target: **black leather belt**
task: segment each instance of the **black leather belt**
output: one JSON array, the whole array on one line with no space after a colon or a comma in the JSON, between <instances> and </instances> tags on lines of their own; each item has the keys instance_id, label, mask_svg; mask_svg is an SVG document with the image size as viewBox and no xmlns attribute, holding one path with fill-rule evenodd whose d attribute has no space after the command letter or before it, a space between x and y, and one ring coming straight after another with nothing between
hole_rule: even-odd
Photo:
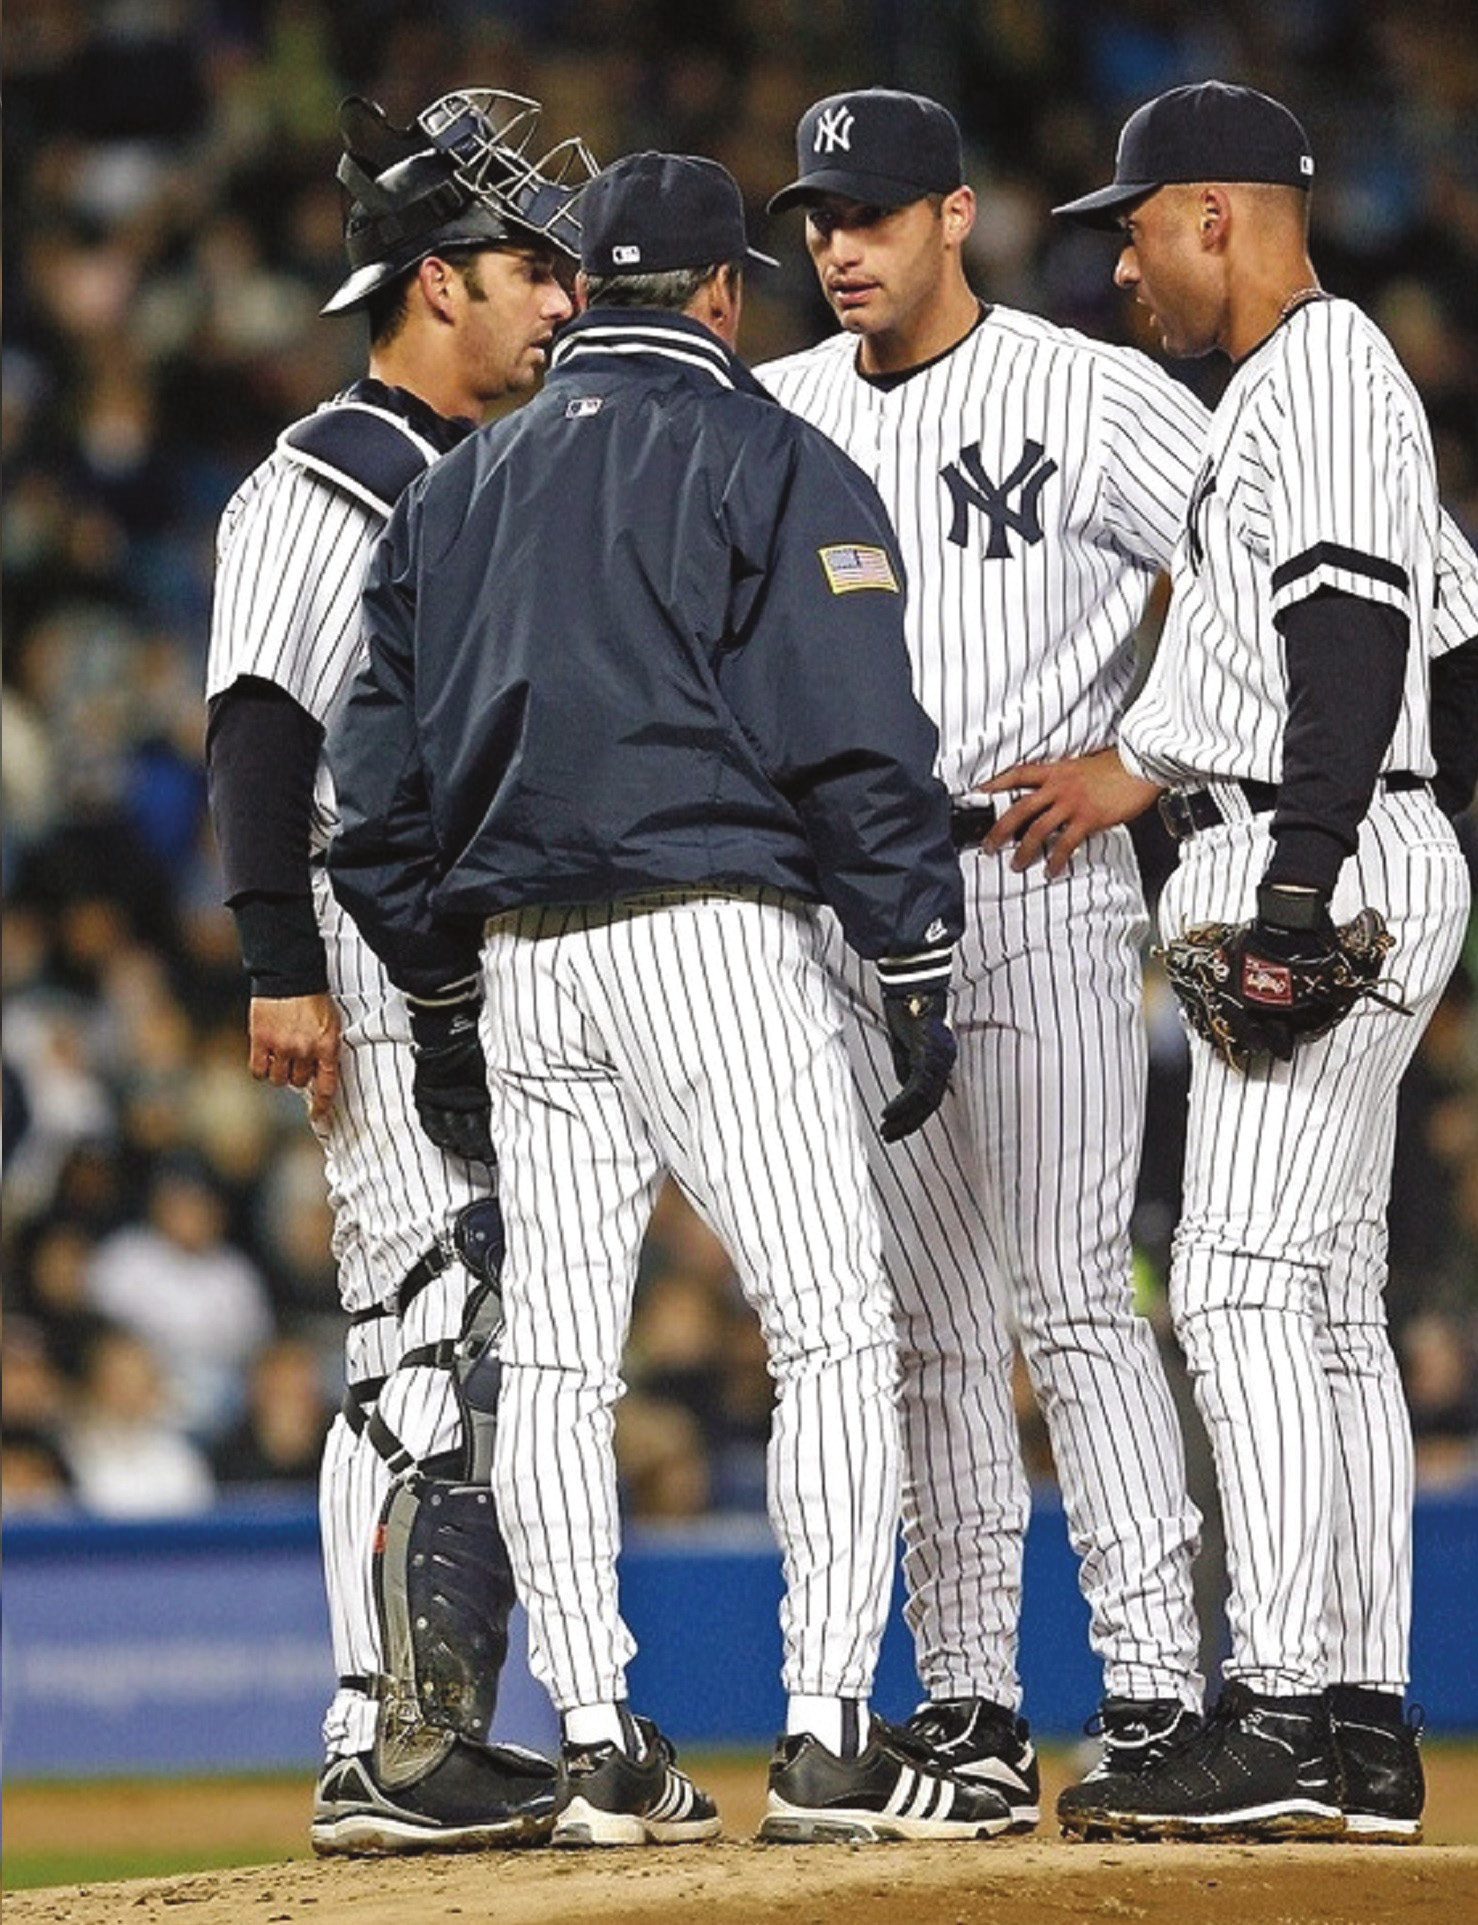
<instances>
[{"instance_id":1,"label":"black leather belt","mask_svg":"<svg viewBox=\"0 0 1478 1925\"><path fill-rule=\"evenodd\" d=\"M1178 840L1233 819L1225 814L1214 790L1203 788L1192 790L1166 790L1161 794L1158 804L1160 815L1169 833ZM1239 789L1251 814L1270 813L1277 806L1278 788L1275 784L1250 780L1232 780L1225 786ZM1429 788L1428 779L1410 772L1396 771L1379 777L1379 787L1386 793L1408 792Z\"/></svg>"},{"instance_id":2,"label":"black leather belt","mask_svg":"<svg viewBox=\"0 0 1478 1925\"><path fill-rule=\"evenodd\" d=\"M997 819L997 809L993 803L987 801L952 808L950 822L951 841L957 851L979 846Z\"/></svg>"}]
</instances>

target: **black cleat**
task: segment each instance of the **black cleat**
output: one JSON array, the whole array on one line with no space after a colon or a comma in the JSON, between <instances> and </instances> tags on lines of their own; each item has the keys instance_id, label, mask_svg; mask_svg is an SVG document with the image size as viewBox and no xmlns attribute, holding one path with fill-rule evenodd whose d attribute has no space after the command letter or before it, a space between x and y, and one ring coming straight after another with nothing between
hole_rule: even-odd
<instances>
[{"instance_id":1,"label":"black cleat","mask_svg":"<svg viewBox=\"0 0 1478 1925\"><path fill-rule=\"evenodd\" d=\"M1038 1765L1027 1722L1000 1705L979 1697L933 1700L920 1706L902 1729L929 1752L937 1769L997 1791L1010 1808L1012 1832L1030 1831L1040 1818L1040 1782Z\"/></svg>"},{"instance_id":2,"label":"black cleat","mask_svg":"<svg viewBox=\"0 0 1478 1925\"><path fill-rule=\"evenodd\" d=\"M1108 1696L1086 1729L1100 1738L1101 1756L1087 1776L1094 1779L1111 1774L1139 1774L1150 1769L1202 1728L1202 1717L1176 1700L1145 1700Z\"/></svg>"},{"instance_id":3,"label":"black cleat","mask_svg":"<svg viewBox=\"0 0 1478 1925\"><path fill-rule=\"evenodd\" d=\"M1008 1831L1012 1821L1011 1809L998 1790L943 1771L929 1750L912 1736L873 1717L868 1746L856 1758L839 1758L808 1733L780 1738L770 1764L767 1813L757 1833L761 1841L785 1843L868 1842L905 1839L979 1839Z\"/></svg>"},{"instance_id":4,"label":"black cleat","mask_svg":"<svg viewBox=\"0 0 1478 1925\"><path fill-rule=\"evenodd\" d=\"M1328 1710L1324 1696L1262 1697L1236 1682L1227 1685L1216 1709L1201 1727L1144 1771L1106 1772L1063 1790L1057 1805L1064 1835L1089 1839L1135 1838L1238 1839L1320 1838L1343 1835L1344 1825Z\"/></svg>"},{"instance_id":5,"label":"black cleat","mask_svg":"<svg viewBox=\"0 0 1478 1925\"><path fill-rule=\"evenodd\" d=\"M615 1742L591 1746L565 1745L562 1755L558 1812L551 1843L566 1847L620 1846L698 1842L716 1838L722 1826L713 1800L676 1767L672 1745L648 1719L634 1718L632 1722L644 1749L641 1758L632 1758Z\"/></svg>"},{"instance_id":6,"label":"black cleat","mask_svg":"<svg viewBox=\"0 0 1478 1925\"><path fill-rule=\"evenodd\" d=\"M1425 1785L1419 1744L1423 1723L1422 1710L1414 1707L1409 1717L1403 1715L1400 1699L1392 1695L1388 1700L1390 1711L1371 1702L1384 1695L1335 1686L1330 1691L1331 1719L1339 1776L1345 1838L1350 1841L1413 1844L1421 1841Z\"/></svg>"},{"instance_id":7,"label":"black cleat","mask_svg":"<svg viewBox=\"0 0 1478 1925\"><path fill-rule=\"evenodd\" d=\"M458 1850L537 1843L548 1837L554 1817L556 1774L553 1764L522 1747L483 1745L458 1736L424 1775L406 1785L389 1788L377 1777L374 1753L360 1753L327 1761L316 1785L310 1840L315 1854L360 1856Z\"/></svg>"}]
</instances>

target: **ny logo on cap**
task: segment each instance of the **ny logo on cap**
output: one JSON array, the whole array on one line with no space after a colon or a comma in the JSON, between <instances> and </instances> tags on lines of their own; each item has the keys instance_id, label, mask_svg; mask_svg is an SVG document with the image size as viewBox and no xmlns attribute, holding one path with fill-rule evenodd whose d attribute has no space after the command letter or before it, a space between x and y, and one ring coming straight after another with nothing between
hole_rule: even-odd
<instances>
[{"instance_id":1,"label":"ny logo on cap","mask_svg":"<svg viewBox=\"0 0 1478 1925\"><path fill-rule=\"evenodd\" d=\"M816 126L813 147L815 153L829 153L839 150L850 151L850 134L856 118L844 102L821 111Z\"/></svg>"}]
</instances>

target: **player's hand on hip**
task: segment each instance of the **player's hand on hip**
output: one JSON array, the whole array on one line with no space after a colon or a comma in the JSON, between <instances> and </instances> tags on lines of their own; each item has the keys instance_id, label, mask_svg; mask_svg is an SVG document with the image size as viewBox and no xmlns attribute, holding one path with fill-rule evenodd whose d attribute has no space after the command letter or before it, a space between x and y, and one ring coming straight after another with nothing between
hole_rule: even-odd
<instances>
[{"instance_id":1,"label":"player's hand on hip","mask_svg":"<svg viewBox=\"0 0 1478 1925\"><path fill-rule=\"evenodd\" d=\"M493 1164L496 1160L490 1133L491 1104L479 1027L482 988L473 977L426 998L407 995L414 1059L413 1096L420 1124L431 1141L445 1152L472 1161Z\"/></svg>"},{"instance_id":2,"label":"player's hand on hip","mask_svg":"<svg viewBox=\"0 0 1478 1925\"><path fill-rule=\"evenodd\" d=\"M249 1065L252 1076L278 1087L294 1087L308 1092L310 1112L316 1121L326 1117L337 1094L339 1078L340 1024L337 1006L326 992L279 998L253 997L249 1012Z\"/></svg>"},{"instance_id":3,"label":"player's hand on hip","mask_svg":"<svg viewBox=\"0 0 1478 1925\"><path fill-rule=\"evenodd\" d=\"M1079 757L1016 765L981 785L982 794L1026 791L1002 811L985 839L985 849L997 854L1014 843L1011 866L1020 872L1043 860L1050 877L1061 876L1075 852L1089 835L1131 820L1149 808L1160 794L1160 785L1130 773L1112 747Z\"/></svg>"},{"instance_id":4,"label":"player's hand on hip","mask_svg":"<svg viewBox=\"0 0 1478 1925\"><path fill-rule=\"evenodd\" d=\"M946 1020L947 998L944 988L932 991L884 992L883 1007L896 1072L901 1088L883 1109L879 1130L885 1142L896 1142L921 1127L942 1103L957 1054L956 1040Z\"/></svg>"}]
</instances>

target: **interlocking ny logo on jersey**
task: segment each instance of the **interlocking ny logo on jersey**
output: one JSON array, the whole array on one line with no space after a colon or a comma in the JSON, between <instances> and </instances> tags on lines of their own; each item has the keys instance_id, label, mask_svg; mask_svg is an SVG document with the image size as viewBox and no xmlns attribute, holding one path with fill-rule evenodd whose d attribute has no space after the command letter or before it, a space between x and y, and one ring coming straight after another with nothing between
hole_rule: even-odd
<instances>
[{"instance_id":1,"label":"interlocking ny logo on jersey","mask_svg":"<svg viewBox=\"0 0 1478 1925\"><path fill-rule=\"evenodd\" d=\"M850 134L856 118L844 102L823 111L818 118L813 143L813 151L818 154L850 149Z\"/></svg>"},{"instance_id":2,"label":"interlocking ny logo on jersey","mask_svg":"<svg viewBox=\"0 0 1478 1925\"><path fill-rule=\"evenodd\" d=\"M866 545L834 545L817 550L832 593L838 595L858 590L871 589L899 592L897 579L888 552L881 547Z\"/></svg>"},{"instance_id":3,"label":"interlocking ny logo on jersey","mask_svg":"<svg viewBox=\"0 0 1478 1925\"><path fill-rule=\"evenodd\" d=\"M1037 543L1044 537L1037 504L1046 481L1058 471L1056 461L1045 457L1042 444L1028 438L1018 463L998 486L983 469L978 442L962 448L956 460L940 471L954 504L953 518L946 538L957 546L967 546L971 508L979 510L990 523L990 536L985 552L986 559L1007 559L1011 552L1008 535L1016 532L1028 545ZM1019 502L1013 508L1009 497L1019 489Z\"/></svg>"}]
</instances>

